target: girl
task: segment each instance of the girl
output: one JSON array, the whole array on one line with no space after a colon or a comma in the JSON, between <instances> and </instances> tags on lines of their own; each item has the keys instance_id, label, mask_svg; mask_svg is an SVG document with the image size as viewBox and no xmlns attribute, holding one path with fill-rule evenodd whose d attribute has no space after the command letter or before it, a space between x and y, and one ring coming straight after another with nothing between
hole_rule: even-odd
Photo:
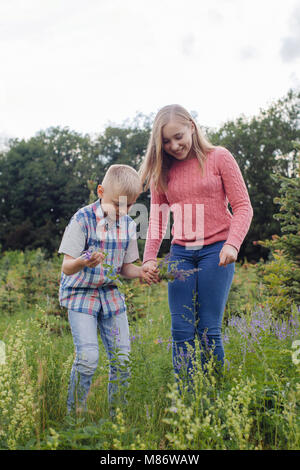
<instances>
[{"instance_id":1,"label":"girl","mask_svg":"<svg viewBox=\"0 0 300 470\"><path fill-rule=\"evenodd\" d=\"M161 109L156 116L146 154L140 170L140 175L146 189L150 187L151 195L151 203L149 224L143 259L143 263L157 272L157 255L167 227L169 211L173 214L172 240L169 261L169 266L175 263L177 269L188 270L192 273L183 281L179 279L168 283L169 308L171 313L172 353L174 370L177 375L185 364L189 376L191 372L195 337L199 337L202 351L209 349L222 367L224 360L224 352L221 335L222 320L225 307L235 270L235 265L240 247L249 229L253 212L246 186L236 160L226 148L212 145L202 134L196 123L188 112L181 105L168 105ZM201 358L204 367L207 355L203 352ZM228 201L232 207L233 215L228 208Z\"/></svg>"}]
</instances>

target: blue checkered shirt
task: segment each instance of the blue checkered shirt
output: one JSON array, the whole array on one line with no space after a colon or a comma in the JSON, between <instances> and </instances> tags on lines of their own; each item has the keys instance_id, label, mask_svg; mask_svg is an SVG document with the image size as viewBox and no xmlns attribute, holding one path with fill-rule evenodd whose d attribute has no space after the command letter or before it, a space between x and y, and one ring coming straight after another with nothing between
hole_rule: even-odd
<instances>
[{"instance_id":1,"label":"blue checkered shirt","mask_svg":"<svg viewBox=\"0 0 300 470\"><path fill-rule=\"evenodd\" d=\"M102 314L104 318L108 318L116 314L126 312L126 307L124 295L118 289L116 281L111 278L120 273L126 251L128 247L132 230L136 231L136 224L128 215L122 216L109 231L105 219L101 206L100 199L94 203L86 206L78 210L73 216L80 226L85 235L86 241L85 250L102 250L107 253L104 263L110 267L105 267L100 264L93 268L86 267L77 273L72 275L66 275L62 271L59 292L59 299L60 305L72 310L96 316L102 310Z\"/></svg>"}]
</instances>

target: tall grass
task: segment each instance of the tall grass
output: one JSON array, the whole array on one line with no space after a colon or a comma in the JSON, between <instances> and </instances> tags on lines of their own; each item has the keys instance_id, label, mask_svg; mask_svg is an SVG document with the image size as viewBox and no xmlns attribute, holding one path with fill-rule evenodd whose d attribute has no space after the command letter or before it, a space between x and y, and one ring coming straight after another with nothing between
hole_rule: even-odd
<instances>
[{"instance_id":1,"label":"tall grass","mask_svg":"<svg viewBox=\"0 0 300 470\"><path fill-rule=\"evenodd\" d=\"M128 403L124 406L120 403L115 420L111 419L107 400L108 364L104 349L99 336L100 354L99 363L88 398L88 412L72 416L66 416L66 402L68 381L74 354L73 342L64 312L59 309L50 294L57 291L40 286L39 279L48 269L52 280L57 278L58 262L40 261L39 269L31 271L37 279L31 283L32 293L23 298L24 284L19 282L17 264L24 264L21 254L14 254L2 275L2 291L8 280L19 296L19 302L11 311L5 308L7 298L3 293L0 322L0 338L6 346L6 362L0 365L0 448L5 449L245 449L300 449L300 423L299 419L300 397L299 365L292 361L292 342L300 338L299 325L299 308L294 306L290 317L277 319L261 297L259 287L250 294L242 283L240 300L237 295L239 282L247 272L237 265L235 278L237 283L228 304L224 326L225 365L221 375L215 375L212 358L205 372L200 367L200 353L198 348L194 364L194 392L187 390L183 381L176 382L173 373L171 353L170 323L165 282L147 288L134 281L124 284L130 311L131 356L130 361L131 377L128 393ZM255 286L255 267L251 268L251 281ZM27 263L36 256L27 254Z\"/></svg>"}]
</instances>

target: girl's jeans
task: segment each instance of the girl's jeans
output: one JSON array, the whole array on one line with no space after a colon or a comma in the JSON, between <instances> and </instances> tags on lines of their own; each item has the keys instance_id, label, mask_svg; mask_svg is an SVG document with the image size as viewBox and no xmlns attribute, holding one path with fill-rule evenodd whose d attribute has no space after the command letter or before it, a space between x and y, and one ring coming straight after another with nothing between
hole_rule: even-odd
<instances>
[{"instance_id":1,"label":"girl's jeans","mask_svg":"<svg viewBox=\"0 0 300 470\"><path fill-rule=\"evenodd\" d=\"M221 241L194 250L175 244L171 246L169 262L169 272L174 261L177 269L182 270L200 269L189 276L184 280L175 280L168 283L169 308L171 313L172 349L174 372L180 376L184 369L189 378L192 371L195 348L195 337L199 338L199 343L201 347L201 364L203 369L209 357L209 351L213 350L213 355L221 367L224 363L224 352L221 335L222 321L224 311L235 269L235 263L231 263L226 266L219 266L219 254L225 242Z\"/></svg>"},{"instance_id":2,"label":"girl's jeans","mask_svg":"<svg viewBox=\"0 0 300 470\"><path fill-rule=\"evenodd\" d=\"M107 319L103 319L101 312L95 317L91 315L75 311L69 310L68 316L73 338L76 354L75 360L72 367L69 384L67 403L67 410L69 412L79 406L86 409L86 399L91 385L92 379L97 367L99 356L99 350L97 334L98 327L109 361L108 401L112 408L117 394L120 390L119 384L126 387L128 385L129 369L127 362L129 358L130 347L129 330L126 313L115 315Z\"/></svg>"}]
</instances>

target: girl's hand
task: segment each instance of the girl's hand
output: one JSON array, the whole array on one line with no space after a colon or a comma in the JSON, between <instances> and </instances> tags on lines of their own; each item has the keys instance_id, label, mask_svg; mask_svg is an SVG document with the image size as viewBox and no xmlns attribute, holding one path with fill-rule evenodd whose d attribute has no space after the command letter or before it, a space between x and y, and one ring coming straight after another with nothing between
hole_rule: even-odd
<instances>
[{"instance_id":1,"label":"girl's hand","mask_svg":"<svg viewBox=\"0 0 300 470\"><path fill-rule=\"evenodd\" d=\"M238 252L236 248L228 244L224 244L222 249L219 254L219 260L220 258L219 266L223 266L226 267L228 263L229 264L234 262L237 260Z\"/></svg>"},{"instance_id":2,"label":"girl's hand","mask_svg":"<svg viewBox=\"0 0 300 470\"><path fill-rule=\"evenodd\" d=\"M156 262L152 261L150 261L146 263L141 267L141 281L145 281L146 283L150 285L153 283L158 283L159 281L159 270L157 267Z\"/></svg>"},{"instance_id":3,"label":"girl's hand","mask_svg":"<svg viewBox=\"0 0 300 470\"><path fill-rule=\"evenodd\" d=\"M100 264L104 261L105 255L104 253L100 252L93 252L88 259L87 257L86 259L85 255L83 255L80 257L83 267L95 268L98 264Z\"/></svg>"},{"instance_id":4,"label":"girl's hand","mask_svg":"<svg viewBox=\"0 0 300 470\"><path fill-rule=\"evenodd\" d=\"M153 270L158 269L157 266L157 261L155 260L150 260L146 262L143 265L143 267L149 267Z\"/></svg>"}]
</instances>

